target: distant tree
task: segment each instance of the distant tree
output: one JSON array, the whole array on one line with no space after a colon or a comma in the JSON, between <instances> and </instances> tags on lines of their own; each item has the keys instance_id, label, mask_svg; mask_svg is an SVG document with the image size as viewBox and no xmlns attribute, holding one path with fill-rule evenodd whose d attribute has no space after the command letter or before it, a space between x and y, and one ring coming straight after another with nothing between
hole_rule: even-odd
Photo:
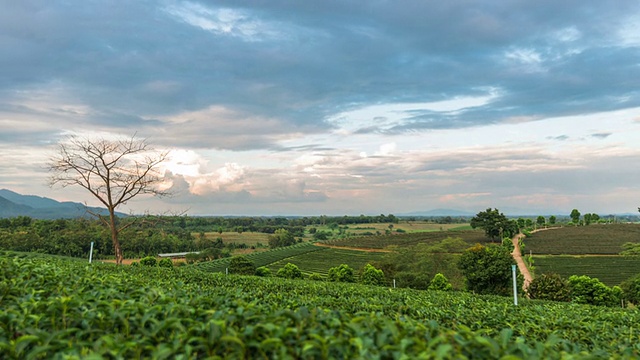
<instances>
[{"instance_id":1,"label":"distant tree","mask_svg":"<svg viewBox=\"0 0 640 360\"><path fill-rule=\"evenodd\" d=\"M383 271L374 267L374 266L370 264L366 264L362 272L361 278L361 282L366 285L374 285L381 286L385 284L385 279Z\"/></svg>"},{"instance_id":2,"label":"distant tree","mask_svg":"<svg viewBox=\"0 0 640 360\"><path fill-rule=\"evenodd\" d=\"M537 225L541 227L545 225L546 224L546 220L544 216L538 216L536 222Z\"/></svg>"},{"instance_id":3,"label":"distant tree","mask_svg":"<svg viewBox=\"0 0 640 360\"><path fill-rule=\"evenodd\" d=\"M351 282L349 283L355 282L354 272L352 268L346 264L342 264L339 266L330 268L328 274L328 280L335 282Z\"/></svg>"},{"instance_id":4,"label":"distant tree","mask_svg":"<svg viewBox=\"0 0 640 360\"><path fill-rule=\"evenodd\" d=\"M556 216L552 215L549 218L549 224L551 225L555 225L557 220Z\"/></svg>"},{"instance_id":5,"label":"distant tree","mask_svg":"<svg viewBox=\"0 0 640 360\"><path fill-rule=\"evenodd\" d=\"M231 258L228 268L229 273L243 275L254 275L256 270L255 266L250 260L243 256L238 256Z\"/></svg>"},{"instance_id":6,"label":"distant tree","mask_svg":"<svg viewBox=\"0 0 640 360\"><path fill-rule=\"evenodd\" d=\"M514 236L518 231L518 225L516 221L507 219L507 218L504 214L500 213L498 209L493 209L489 208L484 211L479 212L476 216L471 219L470 224L472 228L482 228L485 232L486 236L494 240L497 238Z\"/></svg>"},{"instance_id":7,"label":"distant tree","mask_svg":"<svg viewBox=\"0 0 640 360\"><path fill-rule=\"evenodd\" d=\"M441 273L437 273L434 277L430 282L427 290L448 291L452 290L452 286L448 279Z\"/></svg>"},{"instance_id":8,"label":"distant tree","mask_svg":"<svg viewBox=\"0 0 640 360\"><path fill-rule=\"evenodd\" d=\"M586 213L583 215L584 225L590 225L592 221L592 214L590 213Z\"/></svg>"},{"instance_id":9,"label":"distant tree","mask_svg":"<svg viewBox=\"0 0 640 360\"><path fill-rule=\"evenodd\" d=\"M578 224L580 219L581 214L577 209L573 209L570 214L570 218L571 218L573 223L576 224Z\"/></svg>"},{"instance_id":10,"label":"distant tree","mask_svg":"<svg viewBox=\"0 0 640 360\"><path fill-rule=\"evenodd\" d=\"M284 247L296 244L295 237L291 234L290 234L288 230L282 228L275 231L275 233L269 236L268 240L269 245L271 248Z\"/></svg>"},{"instance_id":11,"label":"distant tree","mask_svg":"<svg viewBox=\"0 0 640 360\"><path fill-rule=\"evenodd\" d=\"M125 225L119 224L116 214L116 207L126 203L139 195L147 194L156 195L167 195L167 192L158 188L162 180L158 167L168 156L167 152L157 152L144 140L136 139L135 135L129 139L114 140L98 139L94 140L75 137L71 137L58 145L58 154L52 157L47 166L52 174L49 181L51 186L58 184L64 187L77 185L85 189L105 206L109 214L108 218L98 213L94 213L110 230L117 264L122 264L123 256L118 234L132 222Z\"/></svg>"},{"instance_id":12,"label":"distant tree","mask_svg":"<svg viewBox=\"0 0 640 360\"><path fill-rule=\"evenodd\" d=\"M525 221L525 227L529 229L532 228L533 228L533 224L534 224L532 220L533 219L527 218Z\"/></svg>"},{"instance_id":13,"label":"distant tree","mask_svg":"<svg viewBox=\"0 0 640 360\"><path fill-rule=\"evenodd\" d=\"M280 268L277 272L277 276L280 277L290 279L302 279L303 277L301 270L299 269L297 265L291 263L287 263L284 267Z\"/></svg>"},{"instance_id":14,"label":"distant tree","mask_svg":"<svg viewBox=\"0 0 640 360\"><path fill-rule=\"evenodd\" d=\"M466 285L468 290L480 294L484 294L509 295L512 290L512 272L511 267L514 263L513 258L506 247L494 245L486 246L476 244L475 246L468 249L461 255L458 262L458 266L462 271L466 279Z\"/></svg>"}]
</instances>

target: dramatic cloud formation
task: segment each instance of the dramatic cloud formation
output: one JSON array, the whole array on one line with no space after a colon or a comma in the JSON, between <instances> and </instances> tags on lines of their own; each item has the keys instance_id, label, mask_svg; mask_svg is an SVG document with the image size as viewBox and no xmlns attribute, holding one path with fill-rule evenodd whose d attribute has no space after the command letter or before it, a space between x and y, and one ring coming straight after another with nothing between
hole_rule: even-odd
<instances>
[{"instance_id":1,"label":"dramatic cloud formation","mask_svg":"<svg viewBox=\"0 0 640 360\"><path fill-rule=\"evenodd\" d=\"M633 212L639 205L640 109L640 4L637 0L500 2L437 1L372 2L211 1L61 2L0 0L0 151L0 186L19 192L76 201L92 200L78 189L52 190L46 187L45 165L53 144L68 134L140 135L160 148L172 149L171 159L165 164L166 184L175 194L172 198L140 200L128 204L133 211L152 209L188 209L190 214L318 214L403 213L447 207L474 212L490 206L508 212L563 213L577 207L587 212Z\"/></svg>"}]
</instances>

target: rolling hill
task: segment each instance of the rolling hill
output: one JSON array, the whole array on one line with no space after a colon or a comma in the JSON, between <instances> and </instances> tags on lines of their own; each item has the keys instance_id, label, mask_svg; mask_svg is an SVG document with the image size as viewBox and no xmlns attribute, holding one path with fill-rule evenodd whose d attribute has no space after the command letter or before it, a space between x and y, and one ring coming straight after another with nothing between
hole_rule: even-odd
<instances>
[{"instance_id":1,"label":"rolling hill","mask_svg":"<svg viewBox=\"0 0 640 360\"><path fill-rule=\"evenodd\" d=\"M73 202L60 202L50 198L31 195L24 195L5 189L0 189L0 218L10 218L20 216L27 216L38 219L78 218L91 216L87 211L87 209L95 213L108 215L106 209L94 207L88 207L81 203ZM126 216L126 214L119 213L118 216Z\"/></svg>"}]
</instances>

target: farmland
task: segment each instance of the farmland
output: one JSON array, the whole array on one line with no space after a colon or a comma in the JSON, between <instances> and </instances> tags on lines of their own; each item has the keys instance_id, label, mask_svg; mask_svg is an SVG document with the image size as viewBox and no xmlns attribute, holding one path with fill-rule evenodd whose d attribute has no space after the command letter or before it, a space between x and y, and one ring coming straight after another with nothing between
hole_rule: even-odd
<instances>
[{"instance_id":1,"label":"farmland","mask_svg":"<svg viewBox=\"0 0 640 360\"><path fill-rule=\"evenodd\" d=\"M461 238L471 246L476 243L485 243L488 241L483 232L479 230L461 230L459 231L444 231L422 232L373 236L366 236L332 240L328 242L330 245L340 246L362 248L383 249L390 246L406 247L422 243L431 244L436 243L448 237L457 237Z\"/></svg>"},{"instance_id":2,"label":"farmland","mask_svg":"<svg viewBox=\"0 0 640 360\"><path fill-rule=\"evenodd\" d=\"M640 224L611 224L601 225L596 225L573 227L565 227L537 232L526 238L526 252L532 251L535 254L557 255L566 254L584 255L587 254L607 254L612 255L619 254L622 250L622 244L629 242L640 242Z\"/></svg>"},{"instance_id":3,"label":"farmland","mask_svg":"<svg viewBox=\"0 0 640 360\"><path fill-rule=\"evenodd\" d=\"M566 278L572 275L586 275L597 278L609 286L619 285L623 281L630 278L635 275L640 273L640 260L621 256L608 256L534 256L534 260L536 269L536 273L556 273Z\"/></svg>"},{"instance_id":4,"label":"farmland","mask_svg":"<svg viewBox=\"0 0 640 360\"><path fill-rule=\"evenodd\" d=\"M573 304L522 300L516 308L508 298L457 293L431 292L347 284L236 276L201 272L193 267L167 268L123 267L50 257L7 253L0 253L0 265L4 270L0 275L0 349L5 359L93 358L298 358L305 359L328 358L402 358L435 357L445 359L469 357L486 359L510 356L526 359L555 358L637 358L640 354L640 311L636 309L603 308Z\"/></svg>"},{"instance_id":5,"label":"farmland","mask_svg":"<svg viewBox=\"0 0 640 360\"><path fill-rule=\"evenodd\" d=\"M341 249L323 248L319 251L306 253L278 261L269 265L273 272L290 262L298 266L302 272L308 274L315 273L326 276L328 271L331 267L339 266L341 264L346 264L357 270L367 264L381 259L384 255L384 253L369 252Z\"/></svg>"}]
</instances>

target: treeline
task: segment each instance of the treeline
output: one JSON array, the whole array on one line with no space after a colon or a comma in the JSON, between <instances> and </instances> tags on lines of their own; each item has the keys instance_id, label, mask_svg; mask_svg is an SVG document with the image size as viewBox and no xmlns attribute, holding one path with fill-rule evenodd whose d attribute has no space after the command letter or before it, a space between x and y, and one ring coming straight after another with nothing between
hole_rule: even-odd
<instances>
[{"instance_id":1,"label":"treeline","mask_svg":"<svg viewBox=\"0 0 640 360\"><path fill-rule=\"evenodd\" d=\"M36 220L24 216L10 219L0 219L0 249L27 252L35 252L76 257L88 257L92 241L94 244L94 257L99 258L107 258L113 255L113 245L109 230L96 220L78 219ZM157 222L153 223L146 221L135 221L120 233L120 239L124 256L130 258L163 253L197 251L210 247L212 241L205 239L195 239L188 230L178 228ZM123 221L133 221L136 219L123 219Z\"/></svg>"},{"instance_id":2,"label":"treeline","mask_svg":"<svg viewBox=\"0 0 640 360\"><path fill-rule=\"evenodd\" d=\"M382 214L375 216L368 216L364 215L354 216L345 216L333 217L331 216L289 217L191 217L187 216L163 217L167 220L171 221L174 226L190 230L195 232L226 231L247 231L267 233L273 233L277 230L283 228L291 232L296 233L295 228L303 228L310 225L328 225L333 223L339 225L358 224L381 223L392 223L397 224L400 219L392 214L386 215Z\"/></svg>"}]
</instances>

